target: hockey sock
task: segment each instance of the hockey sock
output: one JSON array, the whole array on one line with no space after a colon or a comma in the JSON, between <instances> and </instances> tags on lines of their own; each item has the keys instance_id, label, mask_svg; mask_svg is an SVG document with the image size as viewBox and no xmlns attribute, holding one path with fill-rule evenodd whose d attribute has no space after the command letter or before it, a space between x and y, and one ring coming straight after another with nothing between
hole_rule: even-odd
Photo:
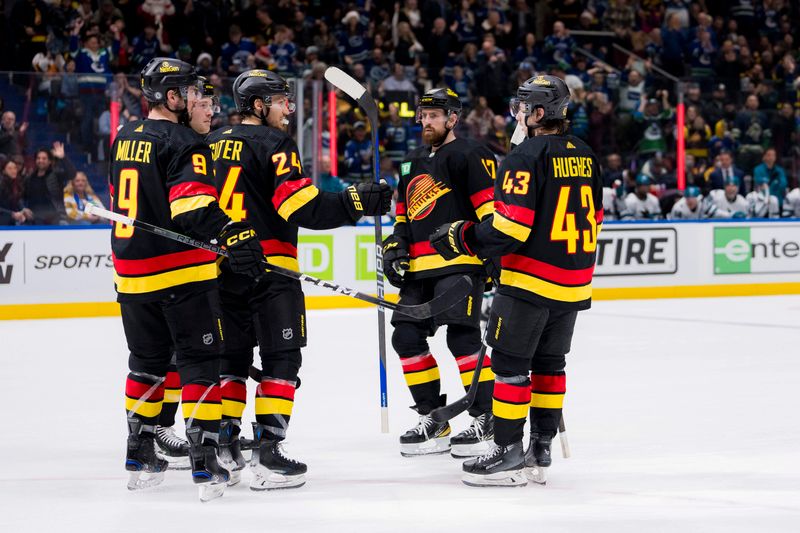
<instances>
[{"instance_id":1,"label":"hockey sock","mask_svg":"<svg viewBox=\"0 0 800 533\"><path fill-rule=\"evenodd\" d=\"M528 408L530 404L530 382L527 376L518 375L510 376L503 376L497 375L494 382L492 410L495 418L495 443L501 447L522 440L525 421L528 414Z\"/></svg>"},{"instance_id":2,"label":"hockey sock","mask_svg":"<svg viewBox=\"0 0 800 533\"><path fill-rule=\"evenodd\" d=\"M159 417L158 424L164 427L172 427L175 423L175 418L181 396L180 378L174 363L170 363L164 384L164 396L162 409Z\"/></svg>"},{"instance_id":3,"label":"hockey sock","mask_svg":"<svg viewBox=\"0 0 800 533\"><path fill-rule=\"evenodd\" d=\"M222 419L235 419L241 421L242 416L246 405L246 377L235 376L231 375L221 375L221 384L220 382L222 405Z\"/></svg>"},{"instance_id":4,"label":"hockey sock","mask_svg":"<svg viewBox=\"0 0 800 533\"><path fill-rule=\"evenodd\" d=\"M562 414L563 401L566 389L566 380L564 370L554 372L539 372L532 374L530 404L531 430L555 436Z\"/></svg>"},{"instance_id":5,"label":"hockey sock","mask_svg":"<svg viewBox=\"0 0 800 533\"><path fill-rule=\"evenodd\" d=\"M130 372L127 377L125 391L125 407L128 418L135 418L141 421L142 426L149 429L142 433L152 433L161 412L164 393L164 378L141 372Z\"/></svg>"},{"instance_id":6,"label":"hockey sock","mask_svg":"<svg viewBox=\"0 0 800 533\"><path fill-rule=\"evenodd\" d=\"M203 434L203 443L210 439L215 443L218 442L219 427L222 410L220 387L218 383L188 383L182 387L182 409L187 431L191 428L196 427L202 428Z\"/></svg>"},{"instance_id":7,"label":"hockey sock","mask_svg":"<svg viewBox=\"0 0 800 533\"><path fill-rule=\"evenodd\" d=\"M478 391L475 401L469 410L470 415L474 417L491 410L493 383L495 376L491 368L491 361L490 356L486 353L480 372L478 384ZM459 370L464 388L468 393L472 381L479 354L475 353L467 356L457 356L456 360Z\"/></svg>"},{"instance_id":8,"label":"hockey sock","mask_svg":"<svg viewBox=\"0 0 800 533\"><path fill-rule=\"evenodd\" d=\"M436 361L430 352L417 355L409 356L400 355L400 361L406 381L415 403L415 409L421 414L427 414L432 410L440 405L440 372Z\"/></svg>"},{"instance_id":9,"label":"hockey sock","mask_svg":"<svg viewBox=\"0 0 800 533\"><path fill-rule=\"evenodd\" d=\"M266 438L270 440L281 440L285 438L292 412L296 386L296 382L264 376L256 391L255 409L256 421L266 429L267 433Z\"/></svg>"}]
</instances>

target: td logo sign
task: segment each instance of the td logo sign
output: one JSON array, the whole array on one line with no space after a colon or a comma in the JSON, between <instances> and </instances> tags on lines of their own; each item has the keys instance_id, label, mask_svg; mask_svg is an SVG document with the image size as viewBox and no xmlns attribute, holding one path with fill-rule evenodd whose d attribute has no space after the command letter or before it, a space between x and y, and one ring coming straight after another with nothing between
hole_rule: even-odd
<instances>
[{"instance_id":1,"label":"td logo sign","mask_svg":"<svg viewBox=\"0 0 800 533\"><path fill-rule=\"evenodd\" d=\"M300 269L303 273L328 281L333 280L334 253L333 242L333 235L300 235L298 238L298 258Z\"/></svg>"},{"instance_id":2,"label":"td logo sign","mask_svg":"<svg viewBox=\"0 0 800 533\"><path fill-rule=\"evenodd\" d=\"M356 280L361 281L373 281L376 279L375 258L375 240L374 235L356 235Z\"/></svg>"},{"instance_id":3,"label":"td logo sign","mask_svg":"<svg viewBox=\"0 0 800 533\"><path fill-rule=\"evenodd\" d=\"M800 272L800 246L796 228L789 226L756 225L749 227L714 227L714 274L772 273L789 273Z\"/></svg>"}]
</instances>

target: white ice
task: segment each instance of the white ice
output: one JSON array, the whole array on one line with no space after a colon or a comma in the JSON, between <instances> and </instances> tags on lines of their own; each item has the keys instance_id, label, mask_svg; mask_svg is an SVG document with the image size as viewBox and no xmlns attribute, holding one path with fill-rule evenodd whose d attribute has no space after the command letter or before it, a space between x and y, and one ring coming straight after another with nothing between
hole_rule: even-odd
<instances>
[{"instance_id":1,"label":"white ice","mask_svg":"<svg viewBox=\"0 0 800 533\"><path fill-rule=\"evenodd\" d=\"M375 310L310 311L310 345L306 350L287 451L310 465L306 487L268 494L249 491L247 471L241 485L228 490L222 499L201 505L187 472L169 472L164 485L150 492L128 493L123 463L126 432L122 397L127 355L119 318L0 322L0 421L0 531L206 532L225 531L493 531L631 531L800 531L800 296L774 297L600 302L580 316L569 361L565 416L573 457L564 461L556 444L548 485L489 489L469 488L460 482L460 463L448 456L402 458L398 452L398 435L417 421L395 356L389 347L390 435L380 433ZM443 387L452 400L463 393L441 332L431 344L442 368ZM456 432L469 423L464 414L453 422Z\"/></svg>"}]
</instances>

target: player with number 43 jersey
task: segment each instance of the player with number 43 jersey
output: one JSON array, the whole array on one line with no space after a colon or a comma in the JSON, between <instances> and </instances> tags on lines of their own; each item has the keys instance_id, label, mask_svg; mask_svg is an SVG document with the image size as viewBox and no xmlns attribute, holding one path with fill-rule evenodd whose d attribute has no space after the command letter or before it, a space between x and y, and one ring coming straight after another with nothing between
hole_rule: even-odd
<instances>
[{"instance_id":1,"label":"player with number 43 jersey","mask_svg":"<svg viewBox=\"0 0 800 533\"><path fill-rule=\"evenodd\" d=\"M554 76L538 75L523 83L512 101L512 112L527 137L500 165L494 192L494 215L478 224L466 220L443 225L430 237L432 246L447 259L465 255L502 256L500 284L491 308L487 331L487 342L492 348L492 368L495 374L493 401L496 448L488 455L464 463L464 482L471 485L524 485L528 479L541 482L550 463L550 444L558 429L565 390L565 355L569 352L577 311L590 308L598 231L603 220L602 183L596 156L584 142L566 132L569 123L565 120L570 94L563 80ZM531 440L527 453L523 453L523 429L527 415L531 420Z\"/></svg>"},{"instance_id":2,"label":"player with number 43 jersey","mask_svg":"<svg viewBox=\"0 0 800 533\"><path fill-rule=\"evenodd\" d=\"M387 212L391 204L391 190L387 184L363 183L338 193L321 192L304 173L296 144L287 132L290 116L294 110L287 82L277 74L266 70L250 70L240 75L233 84L233 96L237 109L243 116L242 124L218 129L207 138L213 153L216 183L222 208L232 219L248 221L257 229L266 262L297 271L298 226L314 229L326 229L353 224L363 216L378 216ZM252 458L253 475L250 486L254 490L280 489L301 486L305 481L306 465L287 457L282 450L292 412L301 359L301 348L306 345L307 331L304 298L299 281L268 272L256 281L231 271L223 266L220 285L226 329L225 350L221 367L223 431L221 441L237 443L246 397L245 386L255 338L259 347L263 377L256 391L254 435L257 445ZM230 449L238 469L245 465L238 450Z\"/></svg>"}]
</instances>

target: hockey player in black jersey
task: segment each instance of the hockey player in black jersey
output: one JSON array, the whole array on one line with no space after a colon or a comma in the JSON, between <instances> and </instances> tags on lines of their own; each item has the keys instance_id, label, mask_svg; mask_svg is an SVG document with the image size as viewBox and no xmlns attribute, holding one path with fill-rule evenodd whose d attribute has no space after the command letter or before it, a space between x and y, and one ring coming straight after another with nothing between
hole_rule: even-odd
<instances>
[{"instance_id":1,"label":"hockey player in black jersey","mask_svg":"<svg viewBox=\"0 0 800 533\"><path fill-rule=\"evenodd\" d=\"M477 486L524 485L527 478L542 483L550 463L550 444L558 429L565 390L565 354L569 353L577 311L589 308L598 232L603 220L602 181L595 155L584 142L566 133L569 92L564 82L555 76L538 75L522 83L512 104L512 114L526 127L527 138L501 163L494 191L494 214L479 224L466 220L443 225L430 237L432 246L448 260L476 255L502 256L500 284L490 312L487 340L492 349L492 368L496 376L493 397L496 447L489 454L464 462L464 483ZM523 453L523 428L527 414L531 420L531 436L528 451Z\"/></svg>"},{"instance_id":2,"label":"hockey player in black jersey","mask_svg":"<svg viewBox=\"0 0 800 533\"><path fill-rule=\"evenodd\" d=\"M479 455L487 449L492 437L491 393L493 376L488 356L479 370L476 365L481 346L480 313L486 274L481 259L472 255L443 260L431 246L427 236L442 223L463 219L477 222L491 214L493 183L496 162L492 153L482 145L465 139L457 139L453 131L461 112L461 101L451 89L437 88L422 95L417 111L417 120L422 125L424 145L408 153L401 162L394 232L384 240L384 261L386 278L400 290L400 304L420 304L445 291L465 272L473 276L474 292L460 304L431 319L417 320L395 312L391 321L394 328L392 344L400 359L405 379L414 400L413 408L420 416L418 424L400 437L401 455L408 456L450 452L458 458ZM429 413L446 402L444 395L440 395L440 375L436 360L431 353L427 340L442 325L447 325L447 344L459 367L462 383L468 389L474 371L480 372L479 390L476 401L470 409L473 420L469 428L452 437L449 422L435 423Z\"/></svg>"},{"instance_id":3,"label":"hockey player in black jersey","mask_svg":"<svg viewBox=\"0 0 800 533\"><path fill-rule=\"evenodd\" d=\"M203 500L220 496L229 477L227 471L219 465L216 456L221 410L219 366L222 320L217 289L217 255L118 223L114 225L111 238L115 281L128 346L130 371L126 385L126 407L129 431L126 468L131 474L128 487L133 490L161 483L166 462L154 456L154 431L162 406L165 378L174 348L182 390L182 401L193 477ZM148 118L125 125L118 133L111 151L110 186L113 211L204 240L216 240L230 252L225 267L252 277L263 274L258 238L249 223L233 221L220 209L212 179L211 154L207 144L195 132L179 123L185 114L188 92L198 81L193 67L177 59L157 58L148 63L142 73L142 90L151 107Z\"/></svg>"},{"instance_id":4,"label":"hockey player in black jersey","mask_svg":"<svg viewBox=\"0 0 800 533\"><path fill-rule=\"evenodd\" d=\"M269 263L298 270L297 253L298 226L323 230L353 223L363 216L379 216L389 210L392 192L388 185L369 183L352 186L340 193L327 193L317 189L303 171L297 146L287 132L288 117L294 110L286 81L275 73L263 70L251 70L240 75L233 84L233 95L237 109L243 116L242 124L216 130L210 136L221 206L232 219L251 222L260 236L263 253ZM298 281L268 273L256 282L223 266L221 292L226 328L226 346L222 366L222 395L223 423L231 442L237 442L246 396L245 384L252 358L252 339L258 340L263 377L256 391L254 434L257 444L251 460L253 475L250 486L254 490L292 488L305 483L306 465L285 456L281 444L286 436L301 364L301 348L306 345L307 329L303 292Z\"/></svg>"}]
</instances>

